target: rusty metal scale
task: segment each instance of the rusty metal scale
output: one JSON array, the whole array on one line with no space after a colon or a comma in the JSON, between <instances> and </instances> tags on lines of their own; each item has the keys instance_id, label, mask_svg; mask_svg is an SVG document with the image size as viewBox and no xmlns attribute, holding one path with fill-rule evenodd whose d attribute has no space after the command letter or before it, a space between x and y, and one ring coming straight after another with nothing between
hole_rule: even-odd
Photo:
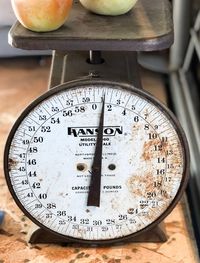
<instances>
[{"instance_id":1,"label":"rusty metal scale","mask_svg":"<svg viewBox=\"0 0 200 263\"><path fill-rule=\"evenodd\" d=\"M80 52L63 52L63 38L59 39L55 48L55 40L49 39L47 34L47 42L54 49L61 50L54 52L51 74L50 90L38 98L25 109L12 128L6 144L4 164L6 178L9 189L16 202L23 212L38 226L36 230L32 231L29 239L30 243L43 242L74 242L90 244L108 244L125 241L166 241L166 236L160 224L163 220L172 210L180 199L187 184L188 176L189 159L187 142L183 130L173 114L162 104L150 94L142 89L137 70L136 52L107 52L109 41L101 43L101 48L104 52L97 51L100 43L88 41L88 50L92 49L96 45L96 51L83 51L81 40L79 48ZM17 30L23 38L30 34L17 24L11 32L12 41L19 47L21 42ZM162 37L161 49L172 43L173 31L171 37ZM36 42L35 48L42 48L42 43ZM137 52L138 40L134 47L129 48ZM36 39L40 39L41 35L32 33ZM148 45L143 41L143 50ZM30 48L29 43L29 35L26 48ZM143 4L148 6L148 2L143 0ZM124 48L128 48L126 40ZM159 48L152 45L151 49ZM163 4L168 7L167 1Z\"/></svg>"}]
</instances>

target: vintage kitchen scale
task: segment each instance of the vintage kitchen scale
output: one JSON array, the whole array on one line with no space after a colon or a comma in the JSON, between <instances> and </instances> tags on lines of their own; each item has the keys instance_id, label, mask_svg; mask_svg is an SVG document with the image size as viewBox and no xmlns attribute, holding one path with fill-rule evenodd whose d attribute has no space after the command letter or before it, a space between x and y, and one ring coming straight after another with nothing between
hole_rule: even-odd
<instances>
[{"instance_id":1,"label":"vintage kitchen scale","mask_svg":"<svg viewBox=\"0 0 200 263\"><path fill-rule=\"evenodd\" d=\"M18 23L11 29L9 40L13 46L26 49L54 49L51 71L50 89L26 108L14 125L9 135L5 150L5 175L10 192L20 208L38 227L30 229L29 239L30 243L49 242L73 242L102 245L126 241L166 241L166 235L160 224L180 200L187 183L189 162L187 142L183 131L173 114L156 99L142 89L137 69L136 51L147 51L168 48L173 43L173 34L170 5L168 0L141 0L131 12L121 17L104 17L88 13L75 1L70 20L65 27L51 33L38 34L25 29Z\"/></svg>"}]
</instances>

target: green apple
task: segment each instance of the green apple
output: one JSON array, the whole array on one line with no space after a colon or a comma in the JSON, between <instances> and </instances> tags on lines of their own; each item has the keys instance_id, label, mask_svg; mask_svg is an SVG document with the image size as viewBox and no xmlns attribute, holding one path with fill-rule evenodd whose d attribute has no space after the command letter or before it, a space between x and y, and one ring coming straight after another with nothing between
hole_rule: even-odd
<instances>
[{"instance_id":1,"label":"green apple","mask_svg":"<svg viewBox=\"0 0 200 263\"><path fill-rule=\"evenodd\" d=\"M137 1L138 0L80 0L80 3L87 9L92 12L103 15L109 15L113 16L125 14L126 13L133 8L133 7Z\"/></svg>"}]
</instances>

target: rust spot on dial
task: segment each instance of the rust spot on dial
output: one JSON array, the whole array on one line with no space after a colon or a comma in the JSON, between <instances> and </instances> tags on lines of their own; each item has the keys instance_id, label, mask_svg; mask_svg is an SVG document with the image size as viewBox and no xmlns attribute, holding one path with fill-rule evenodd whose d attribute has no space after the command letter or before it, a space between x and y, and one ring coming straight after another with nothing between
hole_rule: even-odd
<instances>
[{"instance_id":1,"label":"rust spot on dial","mask_svg":"<svg viewBox=\"0 0 200 263\"><path fill-rule=\"evenodd\" d=\"M8 163L8 168L9 172L17 167L18 163L17 161L11 158L9 158Z\"/></svg>"}]
</instances>

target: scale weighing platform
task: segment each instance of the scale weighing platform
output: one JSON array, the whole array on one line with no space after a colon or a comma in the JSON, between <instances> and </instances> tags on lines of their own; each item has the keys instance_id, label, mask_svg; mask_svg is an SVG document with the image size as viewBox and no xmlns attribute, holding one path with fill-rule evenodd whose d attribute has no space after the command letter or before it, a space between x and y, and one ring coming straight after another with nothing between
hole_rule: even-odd
<instances>
[{"instance_id":1,"label":"scale weighing platform","mask_svg":"<svg viewBox=\"0 0 200 263\"><path fill-rule=\"evenodd\" d=\"M14 199L23 212L38 226L30 230L28 242L33 243L68 243L72 242L102 245L127 241L144 241L159 242L168 240L161 222L170 213L182 196L188 180L189 157L187 143L183 130L174 116L167 108L149 94L143 91L138 71L137 51L152 51L166 49L173 43L173 28L169 1L151 0L140 0L132 11L125 15L116 17L97 16L86 11L75 1L70 17L66 24L58 30L48 33L35 33L27 30L17 22L10 31L9 41L14 47L26 49L54 50L49 85L49 91L29 105L16 122L10 134L6 145L4 166L8 186Z\"/></svg>"}]
</instances>

